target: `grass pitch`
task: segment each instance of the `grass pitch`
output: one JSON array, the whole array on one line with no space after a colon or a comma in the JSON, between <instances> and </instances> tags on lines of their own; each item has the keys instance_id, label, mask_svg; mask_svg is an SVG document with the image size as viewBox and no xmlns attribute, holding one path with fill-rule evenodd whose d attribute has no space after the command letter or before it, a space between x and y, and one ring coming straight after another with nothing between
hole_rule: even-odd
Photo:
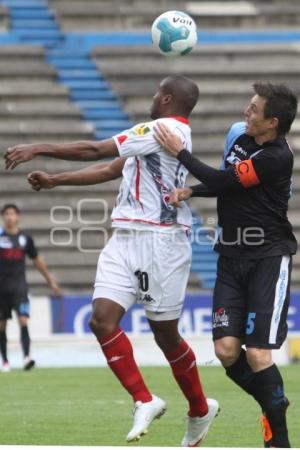
<instances>
[{"instance_id":1,"label":"grass pitch","mask_svg":"<svg viewBox=\"0 0 300 450\"><path fill-rule=\"evenodd\" d=\"M132 404L131 399L108 369L37 369L27 373L16 370L8 374L0 373L0 398L1 404L0 427L0 444L53 445L125 445L125 437L132 424L131 414ZM259 410L252 398L240 390L226 377L222 368L216 367L205 367L200 369L203 385L207 396L216 398L220 402L221 412L215 421L203 445L207 447L262 447L259 421ZM154 422L148 434L140 441L139 446L180 446L185 427L186 402L171 375L169 368L154 367L141 369L151 391L167 400L168 410L164 417ZM289 366L281 369L285 382L286 392L291 402L288 412L288 421L292 446L300 448L299 416L300 411L299 366ZM132 448L138 444L127 444Z\"/></svg>"}]
</instances>

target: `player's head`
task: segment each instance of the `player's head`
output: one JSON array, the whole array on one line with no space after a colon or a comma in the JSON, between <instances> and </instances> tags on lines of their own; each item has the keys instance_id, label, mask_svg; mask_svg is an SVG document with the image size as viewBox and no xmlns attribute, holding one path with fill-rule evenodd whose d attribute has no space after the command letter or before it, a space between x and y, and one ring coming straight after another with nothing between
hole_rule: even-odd
<instances>
[{"instance_id":1,"label":"player's head","mask_svg":"<svg viewBox=\"0 0 300 450\"><path fill-rule=\"evenodd\" d=\"M280 134L287 134L289 131L297 113L297 98L290 88L283 84L277 84L258 82L253 85L255 95L254 95L245 111L247 126L247 133L255 137L267 134L275 137Z\"/></svg>"},{"instance_id":2,"label":"player's head","mask_svg":"<svg viewBox=\"0 0 300 450\"><path fill-rule=\"evenodd\" d=\"M2 207L1 214L3 219L4 227L7 228L12 228L17 226L19 222L20 211L16 204L6 204Z\"/></svg>"},{"instance_id":3,"label":"player's head","mask_svg":"<svg viewBox=\"0 0 300 450\"><path fill-rule=\"evenodd\" d=\"M197 84L188 78L178 75L172 75L162 80L158 90L154 96L151 108L151 118L156 119L173 115L179 115L184 117L188 117L197 103L199 96L199 90Z\"/></svg>"}]
</instances>

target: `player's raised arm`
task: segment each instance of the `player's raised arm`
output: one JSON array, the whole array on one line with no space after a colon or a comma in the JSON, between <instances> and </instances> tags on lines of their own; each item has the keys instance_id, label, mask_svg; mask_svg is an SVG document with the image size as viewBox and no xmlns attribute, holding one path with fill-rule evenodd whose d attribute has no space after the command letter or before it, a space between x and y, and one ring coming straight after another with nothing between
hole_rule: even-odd
<instances>
[{"instance_id":1,"label":"player's raised arm","mask_svg":"<svg viewBox=\"0 0 300 450\"><path fill-rule=\"evenodd\" d=\"M119 155L117 146L112 138L107 140L97 141L81 141L69 143L58 143L60 144L49 143L33 144L19 145L9 148L4 155L5 161L6 169L14 169L17 165L29 161L38 156L42 156L73 161L94 161L109 157L117 156Z\"/></svg>"},{"instance_id":2,"label":"player's raised arm","mask_svg":"<svg viewBox=\"0 0 300 450\"><path fill-rule=\"evenodd\" d=\"M87 185L98 184L118 178L122 175L122 171L126 160L122 158L118 158L111 162L96 164L80 170L55 174L50 174L40 171L34 171L28 175L28 181L34 190L38 191L42 189L51 189L58 186L67 185Z\"/></svg>"}]
</instances>

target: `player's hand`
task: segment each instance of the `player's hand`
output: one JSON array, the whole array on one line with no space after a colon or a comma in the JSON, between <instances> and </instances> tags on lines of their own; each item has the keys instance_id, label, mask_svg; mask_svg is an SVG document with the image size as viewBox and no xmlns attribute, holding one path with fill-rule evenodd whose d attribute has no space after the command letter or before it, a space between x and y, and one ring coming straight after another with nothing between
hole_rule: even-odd
<instances>
[{"instance_id":1,"label":"player's hand","mask_svg":"<svg viewBox=\"0 0 300 450\"><path fill-rule=\"evenodd\" d=\"M55 296L59 298L63 298L63 294L61 288L55 280L52 280L50 284L50 286Z\"/></svg>"},{"instance_id":2,"label":"player's hand","mask_svg":"<svg viewBox=\"0 0 300 450\"><path fill-rule=\"evenodd\" d=\"M179 136L172 132L170 130L165 124L157 122L154 128L154 136L157 141L166 151L168 153L172 156L177 156L179 152L183 149L184 146Z\"/></svg>"},{"instance_id":3,"label":"player's hand","mask_svg":"<svg viewBox=\"0 0 300 450\"><path fill-rule=\"evenodd\" d=\"M27 178L29 183L31 186L35 191L39 191L42 189L50 189L54 187L55 187L54 181L53 180L53 176L45 172L41 171L34 171L29 174Z\"/></svg>"},{"instance_id":4,"label":"player's hand","mask_svg":"<svg viewBox=\"0 0 300 450\"><path fill-rule=\"evenodd\" d=\"M187 200L191 197L192 193L192 189L188 188L177 188L179 189L175 189L170 195L169 202L172 206L177 207L177 208L181 206L180 202L186 200Z\"/></svg>"},{"instance_id":5,"label":"player's hand","mask_svg":"<svg viewBox=\"0 0 300 450\"><path fill-rule=\"evenodd\" d=\"M4 156L6 169L13 169L18 165L29 161L33 159L36 155L37 150L39 146L31 144L27 144L29 145L19 145L12 147L8 148Z\"/></svg>"}]
</instances>

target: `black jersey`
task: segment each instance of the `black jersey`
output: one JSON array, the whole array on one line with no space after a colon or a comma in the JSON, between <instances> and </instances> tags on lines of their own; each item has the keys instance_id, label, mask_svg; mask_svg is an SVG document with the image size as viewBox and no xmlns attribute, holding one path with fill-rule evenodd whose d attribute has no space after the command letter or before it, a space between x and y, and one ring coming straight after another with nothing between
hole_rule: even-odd
<instances>
[{"instance_id":1,"label":"black jersey","mask_svg":"<svg viewBox=\"0 0 300 450\"><path fill-rule=\"evenodd\" d=\"M11 235L7 233L2 229L0 231L0 292L4 292L8 293L13 292L27 292L27 287L25 273L25 259L26 255L33 259L37 257L38 253L33 240L31 236L21 230L15 235Z\"/></svg>"},{"instance_id":2,"label":"black jersey","mask_svg":"<svg viewBox=\"0 0 300 450\"><path fill-rule=\"evenodd\" d=\"M194 196L208 195L204 192L207 187L217 195L217 204L219 227L219 237L215 247L218 252L229 257L259 258L264 257L294 254L297 249L297 243L292 231L292 227L287 217L288 203L291 193L291 179L293 167L293 154L284 136L280 135L277 139L266 142L262 146L257 144L253 138L245 133L245 123L236 123L231 128L227 137L223 163L220 171L210 168L202 163L198 165L183 150L178 158L197 178L206 184L194 188Z\"/></svg>"}]
</instances>

